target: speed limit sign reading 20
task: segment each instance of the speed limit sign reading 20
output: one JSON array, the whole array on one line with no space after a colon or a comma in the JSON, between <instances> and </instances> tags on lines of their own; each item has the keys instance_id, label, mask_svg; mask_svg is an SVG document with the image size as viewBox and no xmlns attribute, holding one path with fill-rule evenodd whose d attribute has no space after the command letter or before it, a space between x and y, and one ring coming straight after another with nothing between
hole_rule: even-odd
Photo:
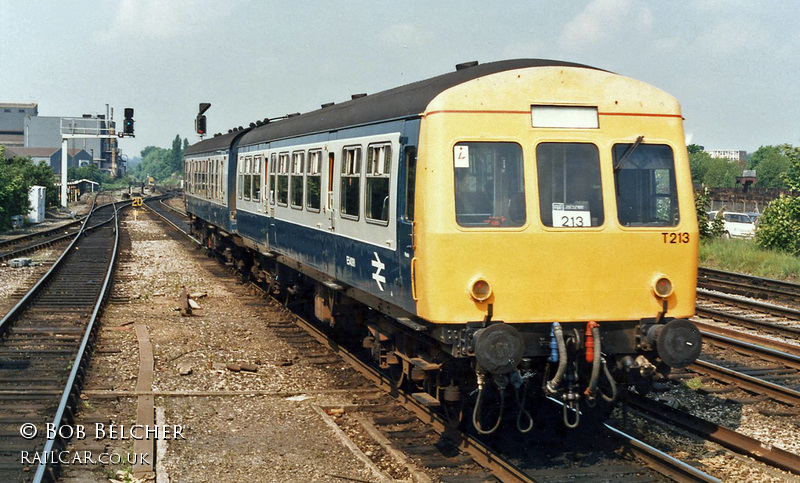
<instances>
[{"instance_id":1,"label":"speed limit sign reading 20","mask_svg":"<svg viewBox=\"0 0 800 483\"><path fill-rule=\"evenodd\" d=\"M139 197L136 197L132 198L132 206L135 207L139 207L143 206L143 198Z\"/></svg>"}]
</instances>

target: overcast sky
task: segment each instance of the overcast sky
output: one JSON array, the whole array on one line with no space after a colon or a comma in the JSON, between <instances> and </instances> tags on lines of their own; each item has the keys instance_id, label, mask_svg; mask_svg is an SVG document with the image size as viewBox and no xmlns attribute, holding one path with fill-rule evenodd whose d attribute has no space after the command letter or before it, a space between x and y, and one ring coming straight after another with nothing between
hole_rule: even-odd
<instances>
[{"instance_id":1,"label":"overcast sky","mask_svg":"<svg viewBox=\"0 0 800 483\"><path fill-rule=\"evenodd\" d=\"M455 64L473 60L484 62L514 58L549 58L584 63L648 82L676 96L682 105L688 141L713 149L740 149L751 152L763 145L800 142L800 1L747 2L714 0L689 2L616 0L576 1L348 1L163 0L47 1L0 0L0 102L37 102L42 116L74 116L105 113L107 103L115 108L115 118L121 122L124 107L135 107L136 138L119 141L124 154L135 156L147 145L169 147L176 134L197 142L193 124L199 102L211 102L207 127L211 134L267 117L317 109L321 103L346 101L353 93L371 93L451 71Z\"/></svg>"}]
</instances>

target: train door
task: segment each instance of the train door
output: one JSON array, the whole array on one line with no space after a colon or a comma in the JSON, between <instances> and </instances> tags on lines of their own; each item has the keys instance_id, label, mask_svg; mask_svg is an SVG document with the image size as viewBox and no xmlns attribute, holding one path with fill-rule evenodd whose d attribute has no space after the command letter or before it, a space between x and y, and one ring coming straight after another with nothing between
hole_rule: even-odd
<instances>
[{"instance_id":1,"label":"train door","mask_svg":"<svg viewBox=\"0 0 800 483\"><path fill-rule=\"evenodd\" d=\"M263 194L263 205L261 206L259 211L264 213L265 217L267 217L266 231L264 239L267 249L271 247L270 240L270 233L272 230L272 220L270 216L270 194L272 187L272 178L270 168L270 157L269 153L265 153L261 162L260 172L264 173L262 190Z\"/></svg>"},{"instance_id":2,"label":"train door","mask_svg":"<svg viewBox=\"0 0 800 483\"><path fill-rule=\"evenodd\" d=\"M268 184L266 200L267 206L266 212L268 220L267 246L271 247L276 245L275 209L275 205L277 185L277 153L272 152L268 157Z\"/></svg>"},{"instance_id":3,"label":"train door","mask_svg":"<svg viewBox=\"0 0 800 483\"><path fill-rule=\"evenodd\" d=\"M237 196L236 198L237 188L236 184L237 178L237 162L235 156L227 155L228 181L228 195L229 211L233 219L237 206Z\"/></svg>"},{"instance_id":4,"label":"train door","mask_svg":"<svg viewBox=\"0 0 800 483\"><path fill-rule=\"evenodd\" d=\"M328 222L328 230L334 233L336 225L336 219L335 212L336 202L334 198L334 192L335 180L334 182L335 173L334 166L335 156L334 152L328 152L328 176L327 199L327 209L326 207Z\"/></svg>"}]
</instances>

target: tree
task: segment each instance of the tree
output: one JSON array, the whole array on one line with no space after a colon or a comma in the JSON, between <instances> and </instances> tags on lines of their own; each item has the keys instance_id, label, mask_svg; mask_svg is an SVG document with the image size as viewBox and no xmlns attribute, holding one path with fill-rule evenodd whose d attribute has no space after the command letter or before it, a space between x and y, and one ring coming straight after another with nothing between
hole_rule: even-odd
<instances>
[{"instance_id":1,"label":"tree","mask_svg":"<svg viewBox=\"0 0 800 483\"><path fill-rule=\"evenodd\" d=\"M771 156L761 160L756 170L757 178L757 186L768 188L782 188L786 187L782 175L789 172L790 166L790 162L788 158L782 154L778 156Z\"/></svg>"},{"instance_id":2,"label":"tree","mask_svg":"<svg viewBox=\"0 0 800 483\"><path fill-rule=\"evenodd\" d=\"M689 158L693 184L702 184L707 170L707 166L711 158L709 154L703 151L690 151Z\"/></svg>"},{"instance_id":3,"label":"tree","mask_svg":"<svg viewBox=\"0 0 800 483\"><path fill-rule=\"evenodd\" d=\"M742 172L738 165L723 158L710 158L707 164L707 168L703 179L703 183L711 187L735 187L736 176L741 176Z\"/></svg>"},{"instance_id":4,"label":"tree","mask_svg":"<svg viewBox=\"0 0 800 483\"><path fill-rule=\"evenodd\" d=\"M693 183L698 184L703 184L709 187L734 187L736 177L741 175L741 171L737 164L723 158L714 158L704 151L695 151L689 155L690 166Z\"/></svg>"},{"instance_id":5,"label":"tree","mask_svg":"<svg viewBox=\"0 0 800 483\"><path fill-rule=\"evenodd\" d=\"M762 146L751 154L748 159L747 165L747 169L754 170L758 169L758 165L765 159L770 157L779 156L783 154L779 146L771 146Z\"/></svg>"},{"instance_id":6,"label":"tree","mask_svg":"<svg viewBox=\"0 0 800 483\"><path fill-rule=\"evenodd\" d=\"M10 225L11 216L21 214L27 214L29 207L29 193L30 187L35 185L44 186L46 190L47 204L56 204L58 197L55 187L55 176L51 168L45 163L34 164L30 157L15 157L11 159L0 158L0 228L4 228Z\"/></svg>"},{"instance_id":7,"label":"tree","mask_svg":"<svg viewBox=\"0 0 800 483\"><path fill-rule=\"evenodd\" d=\"M87 179L102 184L107 184L113 181L110 175L102 170L98 167L93 165L82 167L72 167L68 168L68 180L74 180Z\"/></svg>"},{"instance_id":8,"label":"tree","mask_svg":"<svg viewBox=\"0 0 800 483\"><path fill-rule=\"evenodd\" d=\"M785 144L780 147L787 158L789 162L789 169L781 175L781 177L787 187L796 192L800 192L800 147L795 147L788 144Z\"/></svg>"},{"instance_id":9,"label":"tree","mask_svg":"<svg viewBox=\"0 0 800 483\"><path fill-rule=\"evenodd\" d=\"M183 158L185 150L188 146L188 139L181 140L180 136L176 135L171 148L167 149L153 146L147 146L141 152L142 161L133 171L133 175L137 180L144 181L149 177L153 177L158 182L163 182L171 178L174 180L178 179L183 173Z\"/></svg>"},{"instance_id":10,"label":"tree","mask_svg":"<svg viewBox=\"0 0 800 483\"><path fill-rule=\"evenodd\" d=\"M789 171L790 167L789 159L786 155L782 146L762 146L752 154L748 160L747 169L756 170L757 174L757 186L762 187L774 187L781 188L785 187L781 174Z\"/></svg>"}]
</instances>

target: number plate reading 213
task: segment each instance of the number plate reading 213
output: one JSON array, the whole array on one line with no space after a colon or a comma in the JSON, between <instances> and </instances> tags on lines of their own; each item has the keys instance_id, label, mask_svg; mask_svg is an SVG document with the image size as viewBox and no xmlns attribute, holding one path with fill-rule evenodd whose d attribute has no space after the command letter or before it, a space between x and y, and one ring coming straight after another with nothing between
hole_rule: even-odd
<instances>
[{"instance_id":1,"label":"number plate reading 213","mask_svg":"<svg viewBox=\"0 0 800 483\"><path fill-rule=\"evenodd\" d=\"M663 243L668 244L686 244L690 242L690 234L685 232L670 233L662 232L663 239Z\"/></svg>"},{"instance_id":2,"label":"number plate reading 213","mask_svg":"<svg viewBox=\"0 0 800 483\"><path fill-rule=\"evenodd\" d=\"M553 226L562 227L587 227L591 226L591 214L585 204L574 204L552 203L552 214Z\"/></svg>"}]
</instances>

